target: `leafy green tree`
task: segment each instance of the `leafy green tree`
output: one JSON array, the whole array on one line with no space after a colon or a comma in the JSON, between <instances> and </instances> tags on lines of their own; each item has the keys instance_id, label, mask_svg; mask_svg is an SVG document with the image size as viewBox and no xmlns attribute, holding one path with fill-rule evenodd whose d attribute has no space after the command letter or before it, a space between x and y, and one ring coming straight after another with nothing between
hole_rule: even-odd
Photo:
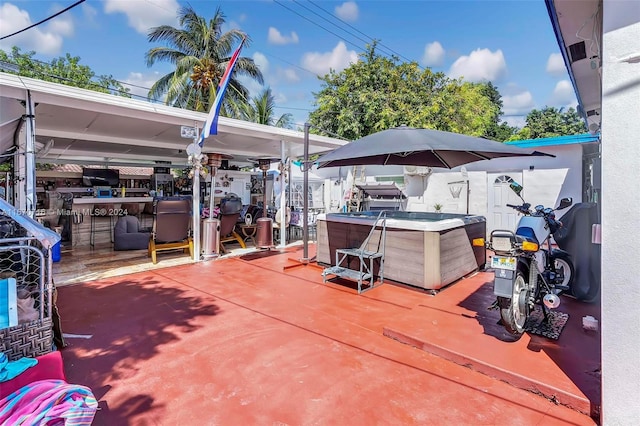
<instances>
[{"instance_id":1,"label":"leafy green tree","mask_svg":"<svg viewBox=\"0 0 640 426\"><path fill-rule=\"evenodd\" d=\"M158 99L165 98L165 104L200 111L208 111L215 97L217 87L233 53L243 38L249 39L245 32L235 29L222 33L222 26L225 22L225 17L219 7L209 22L203 17L198 15L191 6L183 6L179 12L180 29L167 25L151 28L148 37L148 42L164 42L169 46L151 48L146 54L147 65L151 66L158 61L167 61L175 66L175 70L161 77L152 87L149 93L150 98ZM245 57L240 57L237 62L226 93L223 108L224 112L230 108L230 102L248 97L248 91L236 77L247 76L262 84L263 78L262 73L252 59Z\"/></svg>"},{"instance_id":2,"label":"leafy green tree","mask_svg":"<svg viewBox=\"0 0 640 426\"><path fill-rule=\"evenodd\" d=\"M360 60L339 73L332 71L322 78L322 88L315 96L316 109L310 114L310 123L316 127L352 140L389 128L404 125L414 127L435 129L480 136L485 134L499 108L484 92L481 85L449 79L442 73L434 73L428 69L422 71L416 62L400 63L397 57L384 57L376 53L376 42L360 55Z\"/></svg>"},{"instance_id":3,"label":"leafy green tree","mask_svg":"<svg viewBox=\"0 0 640 426\"><path fill-rule=\"evenodd\" d=\"M565 112L562 108L548 107L548 106L540 110L533 109L526 117L526 125L516 134L509 140L520 140L544 138L587 133L587 128L585 123L574 108L570 108Z\"/></svg>"},{"instance_id":4,"label":"leafy green tree","mask_svg":"<svg viewBox=\"0 0 640 426\"><path fill-rule=\"evenodd\" d=\"M19 48L14 46L10 54L0 49L0 70L10 73L42 80L54 82L101 92L130 97L128 89L110 75L97 75L88 66L80 64L80 57L72 56L68 53L49 62L44 62L34 59L35 52L31 51L23 53Z\"/></svg>"},{"instance_id":5,"label":"leafy green tree","mask_svg":"<svg viewBox=\"0 0 640 426\"><path fill-rule=\"evenodd\" d=\"M485 83L479 83L481 86L483 94L488 97L493 104L498 108L493 111L492 122L487 128L483 137L489 139L501 142L508 140L519 130L515 127L510 126L505 122L500 122L502 113L503 103L501 95L496 87L490 82Z\"/></svg>"},{"instance_id":6,"label":"leafy green tree","mask_svg":"<svg viewBox=\"0 0 640 426\"><path fill-rule=\"evenodd\" d=\"M276 118L275 111L275 103L271 88L266 88L247 102L243 102L236 107L238 111L235 116L240 119L260 124L290 129L293 128L293 117L290 113L285 113Z\"/></svg>"}]
</instances>

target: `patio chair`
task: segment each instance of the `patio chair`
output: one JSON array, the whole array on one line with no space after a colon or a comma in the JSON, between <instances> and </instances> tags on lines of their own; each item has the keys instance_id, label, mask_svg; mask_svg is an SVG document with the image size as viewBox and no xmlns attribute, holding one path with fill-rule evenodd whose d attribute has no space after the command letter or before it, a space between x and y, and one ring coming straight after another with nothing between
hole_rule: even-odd
<instances>
[{"instance_id":1,"label":"patio chair","mask_svg":"<svg viewBox=\"0 0 640 426\"><path fill-rule=\"evenodd\" d=\"M220 251L226 254L226 250L223 243L232 242L238 242L242 248L246 248L243 238L235 231L235 227L240 216L240 212L235 213L227 214L220 214Z\"/></svg>"},{"instance_id":2,"label":"patio chair","mask_svg":"<svg viewBox=\"0 0 640 426\"><path fill-rule=\"evenodd\" d=\"M275 220L273 224L274 235L274 239L279 240L280 238L280 232L284 232L285 238L288 240L289 235L287 234L289 227L291 219L291 210L287 207L283 215L281 209L277 211L275 216ZM283 217L284 215L284 224L283 221Z\"/></svg>"},{"instance_id":3,"label":"patio chair","mask_svg":"<svg viewBox=\"0 0 640 426\"><path fill-rule=\"evenodd\" d=\"M157 252L161 251L178 249L189 250L190 256L194 258L193 240L191 235L190 228L192 216L191 201L188 197L167 197L158 199L154 203L154 218L152 230L152 235L148 247L148 251L153 263L157 264Z\"/></svg>"},{"instance_id":4,"label":"patio chair","mask_svg":"<svg viewBox=\"0 0 640 426\"><path fill-rule=\"evenodd\" d=\"M241 199L234 194L230 194L221 200L220 205L220 251L224 253L226 250L222 243L234 241L239 243L242 248L246 248L243 238L235 231L235 227L240 217L243 207Z\"/></svg>"},{"instance_id":5,"label":"patio chair","mask_svg":"<svg viewBox=\"0 0 640 426\"><path fill-rule=\"evenodd\" d=\"M303 237L303 225L302 221L303 217L303 212L294 210L292 206L291 219L289 225L289 240L294 240L299 239Z\"/></svg>"}]
</instances>

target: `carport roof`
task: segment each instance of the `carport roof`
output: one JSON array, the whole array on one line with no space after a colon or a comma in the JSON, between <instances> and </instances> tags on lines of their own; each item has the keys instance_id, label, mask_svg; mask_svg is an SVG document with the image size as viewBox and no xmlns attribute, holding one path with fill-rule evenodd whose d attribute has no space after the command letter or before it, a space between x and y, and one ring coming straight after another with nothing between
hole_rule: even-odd
<instances>
[{"instance_id":1,"label":"carport roof","mask_svg":"<svg viewBox=\"0 0 640 426\"><path fill-rule=\"evenodd\" d=\"M169 161L174 165L185 165L187 158L185 149L191 141L181 137L181 126L202 127L207 114L168 106L5 73L0 73L0 153L6 152L13 144L13 135L26 111L24 106L28 89L36 106L36 141L44 145L53 138L53 145L37 154L37 161L48 163L119 164L151 165L156 161ZM302 157L304 146L304 136L302 132L220 117L217 135L213 135L205 141L203 152L228 154L234 157L231 163L244 163L248 158L281 156L281 141L285 142L285 157ZM329 151L348 142L346 141L312 134L309 138L310 142L309 153L314 154Z\"/></svg>"},{"instance_id":2,"label":"carport roof","mask_svg":"<svg viewBox=\"0 0 640 426\"><path fill-rule=\"evenodd\" d=\"M529 148L551 146L575 144L595 143L599 141L599 134L594 135L590 134L580 134L576 135L570 135L546 138L511 141L506 142L507 144L514 145L524 148Z\"/></svg>"}]
</instances>

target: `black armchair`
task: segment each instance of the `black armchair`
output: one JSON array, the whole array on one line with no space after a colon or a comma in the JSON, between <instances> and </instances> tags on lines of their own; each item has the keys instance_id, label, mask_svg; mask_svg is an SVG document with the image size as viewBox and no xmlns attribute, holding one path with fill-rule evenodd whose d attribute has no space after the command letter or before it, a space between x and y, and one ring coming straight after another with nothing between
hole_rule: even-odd
<instances>
[{"instance_id":1,"label":"black armchair","mask_svg":"<svg viewBox=\"0 0 640 426\"><path fill-rule=\"evenodd\" d=\"M191 234L191 227L192 215L191 202L188 197L166 197L154 200L154 219L151 239L149 241L148 252L154 264L157 263L157 252L160 251L178 249L189 250L190 256L194 258L193 240Z\"/></svg>"}]
</instances>

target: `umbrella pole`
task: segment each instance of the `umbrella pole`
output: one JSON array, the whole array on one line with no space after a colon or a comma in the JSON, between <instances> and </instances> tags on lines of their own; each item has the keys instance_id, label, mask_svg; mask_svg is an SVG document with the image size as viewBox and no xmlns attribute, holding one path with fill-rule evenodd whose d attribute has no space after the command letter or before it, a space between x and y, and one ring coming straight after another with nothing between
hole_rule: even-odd
<instances>
[{"instance_id":1,"label":"umbrella pole","mask_svg":"<svg viewBox=\"0 0 640 426\"><path fill-rule=\"evenodd\" d=\"M469 178L467 178L466 183L466 211L467 215L469 214L469 210L470 192L470 183Z\"/></svg>"}]
</instances>

